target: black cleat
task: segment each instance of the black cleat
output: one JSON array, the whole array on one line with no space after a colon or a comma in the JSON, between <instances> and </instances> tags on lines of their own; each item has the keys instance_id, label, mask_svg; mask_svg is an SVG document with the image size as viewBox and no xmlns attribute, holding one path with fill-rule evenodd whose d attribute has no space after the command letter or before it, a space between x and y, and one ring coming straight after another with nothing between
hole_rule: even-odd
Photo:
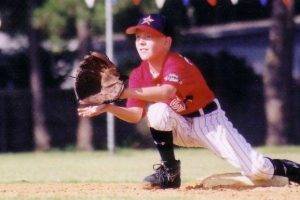
<instances>
[{"instance_id":1,"label":"black cleat","mask_svg":"<svg viewBox=\"0 0 300 200\"><path fill-rule=\"evenodd\" d=\"M272 164L273 164L275 169L274 171L274 175L277 175L287 177L289 180L290 181L300 184L300 164L294 162L289 160L271 159Z\"/></svg>"},{"instance_id":2,"label":"black cleat","mask_svg":"<svg viewBox=\"0 0 300 200\"><path fill-rule=\"evenodd\" d=\"M144 181L151 184L151 186L156 187L163 188L161 189L174 188L179 188L181 184L180 171L180 163L179 159L174 165L170 167L166 167L165 163L153 165L153 169L155 170L155 173L144 178Z\"/></svg>"}]
</instances>

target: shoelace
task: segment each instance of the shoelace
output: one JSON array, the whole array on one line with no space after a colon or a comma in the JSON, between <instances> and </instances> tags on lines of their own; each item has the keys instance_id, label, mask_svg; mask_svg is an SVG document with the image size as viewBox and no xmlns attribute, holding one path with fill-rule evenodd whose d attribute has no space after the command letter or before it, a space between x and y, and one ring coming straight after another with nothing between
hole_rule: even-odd
<instances>
[{"instance_id":1,"label":"shoelace","mask_svg":"<svg viewBox=\"0 0 300 200\"><path fill-rule=\"evenodd\" d=\"M153 170L154 170L156 171L161 169L164 168L166 167L162 164L154 164L153 166Z\"/></svg>"},{"instance_id":2,"label":"shoelace","mask_svg":"<svg viewBox=\"0 0 300 200\"><path fill-rule=\"evenodd\" d=\"M155 164L153 165L153 169L154 169L156 173L155 174L159 179L161 181L167 181L163 179L165 178L163 177L166 177L168 181L169 181L173 182L175 178L178 174L179 173L175 173L173 174L169 172L168 173L166 166L162 164Z\"/></svg>"},{"instance_id":3,"label":"shoelace","mask_svg":"<svg viewBox=\"0 0 300 200\"><path fill-rule=\"evenodd\" d=\"M163 174L166 170L164 165L162 164L154 164L153 166L153 170L157 173L154 173L160 177L162 174L163 176Z\"/></svg>"}]
</instances>

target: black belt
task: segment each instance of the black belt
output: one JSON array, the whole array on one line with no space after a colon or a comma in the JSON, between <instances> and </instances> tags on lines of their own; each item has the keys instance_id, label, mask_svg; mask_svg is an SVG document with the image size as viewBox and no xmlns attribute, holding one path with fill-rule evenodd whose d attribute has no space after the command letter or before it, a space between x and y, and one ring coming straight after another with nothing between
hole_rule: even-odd
<instances>
[{"instance_id":1,"label":"black belt","mask_svg":"<svg viewBox=\"0 0 300 200\"><path fill-rule=\"evenodd\" d=\"M207 105L202 109L204 114L208 114L210 113L218 108L217 104L214 101L212 102ZM199 110L195 111L195 112L183 115L181 116L185 117L194 118L192 117L197 117L201 116L201 112L200 114Z\"/></svg>"}]
</instances>

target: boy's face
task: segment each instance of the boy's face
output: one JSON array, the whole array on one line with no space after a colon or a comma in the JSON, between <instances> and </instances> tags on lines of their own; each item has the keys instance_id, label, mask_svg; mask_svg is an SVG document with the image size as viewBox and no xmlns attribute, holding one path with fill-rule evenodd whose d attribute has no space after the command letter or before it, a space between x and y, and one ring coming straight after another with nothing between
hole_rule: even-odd
<instances>
[{"instance_id":1,"label":"boy's face","mask_svg":"<svg viewBox=\"0 0 300 200\"><path fill-rule=\"evenodd\" d=\"M169 50L169 45L168 40L166 36L153 34L141 31L137 31L136 36L135 44L139 55L142 60L150 60L154 59L158 57L164 53L164 52Z\"/></svg>"}]
</instances>

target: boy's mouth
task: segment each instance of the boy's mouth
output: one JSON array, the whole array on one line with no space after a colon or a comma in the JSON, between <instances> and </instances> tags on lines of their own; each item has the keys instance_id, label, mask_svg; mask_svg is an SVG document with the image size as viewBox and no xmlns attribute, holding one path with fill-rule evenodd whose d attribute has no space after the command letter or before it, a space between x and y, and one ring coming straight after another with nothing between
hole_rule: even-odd
<instances>
[{"instance_id":1,"label":"boy's mouth","mask_svg":"<svg viewBox=\"0 0 300 200\"><path fill-rule=\"evenodd\" d=\"M142 48L141 47L140 52L147 52L148 50L149 49Z\"/></svg>"}]
</instances>

